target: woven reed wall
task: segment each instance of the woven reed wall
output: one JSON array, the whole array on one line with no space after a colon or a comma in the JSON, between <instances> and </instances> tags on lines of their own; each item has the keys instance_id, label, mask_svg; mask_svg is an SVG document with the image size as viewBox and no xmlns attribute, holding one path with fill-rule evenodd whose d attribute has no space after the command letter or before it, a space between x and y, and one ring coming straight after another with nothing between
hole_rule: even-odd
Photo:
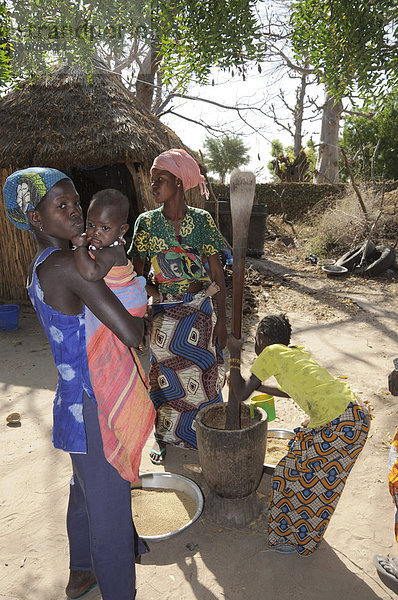
<instances>
[{"instance_id":1,"label":"woven reed wall","mask_svg":"<svg viewBox=\"0 0 398 600\"><path fill-rule=\"evenodd\" d=\"M27 301L28 297L26 289L26 282L29 266L36 251L36 247L33 236L29 231L19 230L11 224L6 215L2 194L2 190L7 176L15 170L10 167L9 169L1 169L0 182L0 290L0 299L4 301Z\"/></svg>"}]
</instances>

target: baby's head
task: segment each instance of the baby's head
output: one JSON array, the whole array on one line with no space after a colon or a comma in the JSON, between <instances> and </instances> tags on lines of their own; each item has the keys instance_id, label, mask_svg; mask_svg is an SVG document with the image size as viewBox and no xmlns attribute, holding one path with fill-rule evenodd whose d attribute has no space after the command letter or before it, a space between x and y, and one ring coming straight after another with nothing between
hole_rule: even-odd
<instances>
[{"instance_id":1,"label":"baby's head","mask_svg":"<svg viewBox=\"0 0 398 600\"><path fill-rule=\"evenodd\" d=\"M282 344L288 346L290 342L291 330L291 326L289 320L283 313L279 315L271 315L266 317L261 320L258 326L255 339L255 351L258 356L267 346L274 344Z\"/></svg>"},{"instance_id":2,"label":"baby's head","mask_svg":"<svg viewBox=\"0 0 398 600\"><path fill-rule=\"evenodd\" d=\"M86 229L87 236L91 239L91 244L97 248L108 246L118 240L123 240L123 236L129 228L128 222L129 202L127 197L118 190L109 188L98 192L93 196L89 206L87 214Z\"/></svg>"}]
</instances>

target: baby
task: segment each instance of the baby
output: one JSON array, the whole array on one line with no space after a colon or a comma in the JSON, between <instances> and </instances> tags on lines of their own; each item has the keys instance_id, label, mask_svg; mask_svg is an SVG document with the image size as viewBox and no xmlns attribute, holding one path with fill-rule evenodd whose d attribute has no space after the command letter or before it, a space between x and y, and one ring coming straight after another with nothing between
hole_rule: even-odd
<instances>
[{"instance_id":1,"label":"baby","mask_svg":"<svg viewBox=\"0 0 398 600\"><path fill-rule=\"evenodd\" d=\"M91 200L88 210L86 224L86 232L71 241L76 246L74 255L77 268L81 276L90 281L94 281L104 278L113 267L128 265L128 259L123 248L125 244L124 235L130 227L127 222L129 209L129 203L127 197L117 190L109 188L96 193ZM221 288L213 281L206 289L205 296L214 296Z\"/></svg>"},{"instance_id":2,"label":"baby","mask_svg":"<svg viewBox=\"0 0 398 600\"><path fill-rule=\"evenodd\" d=\"M113 266L123 266L128 264L128 259L124 250L125 241L123 236L130 229L127 222L129 209L129 202L126 196L117 190L113 189L107 189L96 193L91 200L88 210L86 224L86 233L72 239L72 243L76 246L74 255L77 268L81 276L90 281L94 281L104 278Z\"/></svg>"}]
</instances>

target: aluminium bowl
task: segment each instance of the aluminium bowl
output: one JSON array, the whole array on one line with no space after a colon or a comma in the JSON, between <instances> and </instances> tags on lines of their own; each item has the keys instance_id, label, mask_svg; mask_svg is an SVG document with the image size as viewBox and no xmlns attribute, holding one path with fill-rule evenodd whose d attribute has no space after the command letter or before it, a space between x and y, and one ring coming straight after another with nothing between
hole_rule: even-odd
<instances>
[{"instance_id":1,"label":"aluminium bowl","mask_svg":"<svg viewBox=\"0 0 398 600\"><path fill-rule=\"evenodd\" d=\"M140 475L140 484L132 484L132 489L161 489L179 491L183 492L195 502L196 506L196 510L195 514L190 521L178 529L165 534L160 535L148 536L140 535L141 539L148 541L160 541L168 539L182 532L194 523L199 517L203 511L204 505L204 499L203 494L199 486L192 480L182 475L165 472L154 472Z\"/></svg>"},{"instance_id":2,"label":"aluminium bowl","mask_svg":"<svg viewBox=\"0 0 398 600\"><path fill-rule=\"evenodd\" d=\"M348 270L346 267L334 264L326 264L328 265L324 265L321 267L324 272L329 275L340 275L348 272Z\"/></svg>"},{"instance_id":3,"label":"aluminium bowl","mask_svg":"<svg viewBox=\"0 0 398 600\"><path fill-rule=\"evenodd\" d=\"M294 431L286 429L280 429L276 428L274 429L270 428L267 432L267 439L273 438L276 439L283 439L288 440L292 439L295 435ZM263 472L272 475L275 469L276 465L272 465L264 462Z\"/></svg>"}]
</instances>

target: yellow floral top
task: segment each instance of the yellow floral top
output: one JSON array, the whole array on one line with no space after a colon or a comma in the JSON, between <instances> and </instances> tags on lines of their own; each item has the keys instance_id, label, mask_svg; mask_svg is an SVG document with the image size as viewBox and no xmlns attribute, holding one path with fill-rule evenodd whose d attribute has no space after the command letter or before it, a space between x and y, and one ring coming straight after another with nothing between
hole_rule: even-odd
<instances>
[{"instance_id":1,"label":"yellow floral top","mask_svg":"<svg viewBox=\"0 0 398 600\"><path fill-rule=\"evenodd\" d=\"M135 223L133 241L129 251L129 255L143 258L149 256L155 275L155 280L159 287L159 292L178 296L186 292L190 283L197 281L210 282L202 262L202 256L212 256L225 247L225 243L210 214L202 209L187 206L187 212L180 226L180 234L176 236L174 229L170 223L164 218L162 207L140 214Z\"/></svg>"}]
</instances>

